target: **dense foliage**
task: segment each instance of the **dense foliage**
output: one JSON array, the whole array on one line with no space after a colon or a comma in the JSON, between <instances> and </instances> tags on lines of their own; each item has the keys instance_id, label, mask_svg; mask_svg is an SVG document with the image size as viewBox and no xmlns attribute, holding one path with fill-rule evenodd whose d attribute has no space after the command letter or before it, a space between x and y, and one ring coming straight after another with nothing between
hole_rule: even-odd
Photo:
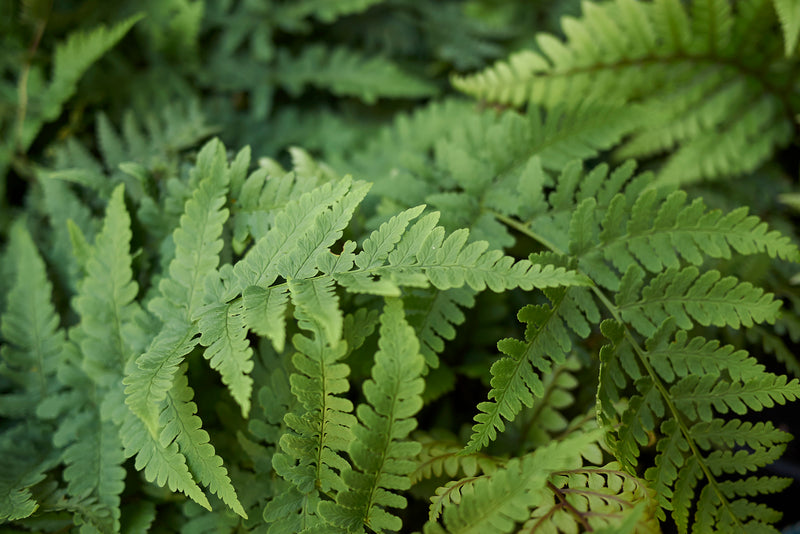
<instances>
[{"instance_id":1,"label":"dense foliage","mask_svg":"<svg viewBox=\"0 0 800 534\"><path fill-rule=\"evenodd\" d=\"M800 3L795 0L509 1L479 0L153 0L120 2L17 0L0 3L0 514L4 529L40 532L515 532L771 532L798 520L793 482L800 454L791 450L792 410L768 410L800 398L800 301L796 218L800 97Z\"/></svg>"}]
</instances>

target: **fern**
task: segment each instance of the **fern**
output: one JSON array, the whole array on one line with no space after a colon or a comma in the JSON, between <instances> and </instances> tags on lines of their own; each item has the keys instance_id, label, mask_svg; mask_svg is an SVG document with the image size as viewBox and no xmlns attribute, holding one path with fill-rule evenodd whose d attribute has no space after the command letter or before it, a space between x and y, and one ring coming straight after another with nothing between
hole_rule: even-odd
<instances>
[{"instance_id":1,"label":"fern","mask_svg":"<svg viewBox=\"0 0 800 534\"><path fill-rule=\"evenodd\" d=\"M320 504L319 513L331 523L357 533L365 526L374 531L399 530L403 523L397 517L386 511L385 507L404 508L407 500L391 491L408 489L411 485L408 476L414 465L411 459L420 451L419 443L405 440L416 425L414 416L422 406L421 394L425 384L420 376L425 363L419 352L419 345L410 326L405 321L400 300L388 300L381 318L379 350L376 354L371 380L364 383L364 393L369 405L359 405L358 414L361 425L353 427L354 438L348 450L356 469L342 471L342 479L351 490L339 493L335 505L325 502Z\"/></svg>"},{"instance_id":2,"label":"fern","mask_svg":"<svg viewBox=\"0 0 800 534\"><path fill-rule=\"evenodd\" d=\"M787 95L788 86L783 82L769 83L761 70L782 64L783 57L775 54L777 44L765 29L772 23L772 11L765 1L746 3L734 8L728 1L691 3L688 9L678 2L667 0L651 3L621 0L605 5L585 3L582 19L565 18L562 25L567 38L565 43L547 33L536 36L539 51L523 50L479 74L453 79L457 88L490 101L518 105L529 102L550 108L561 103L573 108L588 98L622 102L638 102L643 106L635 135L619 149L622 157L639 157L666 152L672 154L659 175L665 182L686 182L752 171L789 141L796 104ZM750 36L762 36L756 44ZM785 11L782 20L790 20Z\"/></svg>"},{"instance_id":3,"label":"fern","mask_svg":"<svg viewBox=\"0 0 800 534\"><path fill-rule=\"evenodd\" d=\"M459 506L445 507L442 516L444 527L430 520L425 526L424 533L463 532L480 530L482 532L509 532L515 523L526 520L534 503L533 498L546 487L550 474L556 471L574 468L581 464L580 451L596 439L596 433L583 434L579 433L565 441L552 443L526 456L511 459L503 468L499 469L489 477L484 476L475 480L469 493L462 493Z\"/></svg>"},{"instance_id":4,"label":"fern","mask_svg":"<svg viewBox=\"0 0 800 534\"><path fill-rule=\"evenodd\" d=\"M18 146L27 150L38 134L43 124L56 119L61 112L63 106L76 90L78 82L87 69L120 40L143 15L135 15L109 28L101 25L90 32L76 32L70 35L67 40L57 46L54 53L52 74L49 83L45 84L40 71L32 70L28 88L23 85L23 92L21 106L21 118L27 120L18 124ZM25 102L27 91L38 96L37 101L29 104ZM26 119L26 106L30 108Z\"/></svg>"},{"instance_id":5,"label":"fern","mask_svg":"<svg viewBox=\"0 0 800 534\"><path fill-rule=\"evenodd\" d=\"M305 48L299 57L292 57L288 53L278 54L275 70L282 87L291 94L297 95L308 85L330 90L336 96L357 96L367 103L373 103L378 98L418 98L436 94L436 88L428 83L400 70L395 64L379 56L369 57L345 48L329 50L322 46L310 46Z\"/></svg>"}]
</instances>

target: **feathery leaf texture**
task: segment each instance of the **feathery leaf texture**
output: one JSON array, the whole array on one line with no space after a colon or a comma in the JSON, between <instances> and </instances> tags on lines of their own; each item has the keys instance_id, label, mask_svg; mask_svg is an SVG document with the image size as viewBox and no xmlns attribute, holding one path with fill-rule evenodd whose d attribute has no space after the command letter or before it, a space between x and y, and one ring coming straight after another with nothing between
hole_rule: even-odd
<instances>
[{"instance_id":1,"label":"feathery leaf texture","mask_svg":"<svg viewBox=\"0 0 800 534\"><path fill-rule=\"evenodd\" d=\"M599 311L590 293L584 288L575 287L567 289L547 290L546 294L552 305L529 305L519 310L518 319L526 325L524 341L509 338L498 341L498 349L505 355L491 366L491 389L488 395L489 400L478 404L479 413L475 416L476 423L465 452L473 453L486 446L497 437L497 432L506 429L503 420L513 421L524 405L530 407L544 396L545 390L542 376L552 372L553 365L564 364L572 346L569 330L574 331L583 338L591 332L589 322L595 323L600 319Z\"/></svg>"},{"instance_id":2,"label":"feathery leaf texture","mask_svg":"<svg viewBox=\"0 0 800 534\"><path fill-rule=\"evenodd\" d=\"M597 432L575 434L563 441L554 442L520 458L514 458L489 476L485 475L476 479L468 492L462 494L458 505L449 505L444 508L442 518L444 525L431 521L425 524L424 533L429 534L472 532L502 533L510 531L515 523L527 520L539 494L547 485L548 479L553 472L579 468L582 464L581 451L597 440Z\"/></svg>"},{"instance_id":3,"label":"feathery leaf texture","mask_svg":"<svg viewBox=\"0 0 800 534\"><path fill-rule=\"evenodd\" d=\"M206 432L202 430L196 407L191 401L193 394L179 368L184 357L196 347L198 328L206 325L191 322L195 313L202 309L204 294L201 290L208 274L216 269L222 244L220 236L229 211L223 207L232 170L228 165L224 147L218 140L212 140L198 154L196 171L199 181L195 194L187 201L180 225L174 232L175 255L169 266L169 276L162 279L159 285L160 295L151 301L149 308L163 320L162 327L145 352L127 366L125 380L126 404L140 421L128 416L123 423L124 431L131 432L144 428L148 435L136 437L122 435L127 455L137 453L137 469L143 468L148 479L180 489L202 506L211 507L194 479L207 486L239 515L246 516L221 460L216 454ZM248 410L252 382L246 374L252 369L252 362L227 359L220 365L218 356L221 350L213 351L211 346L205 353L213 368L220 368L225 383L231 387L235 399ZM224 317L213 326L224 327L228 324Z\"/></svg>"},{"instance_id":4,"label":"feathery leaf texture","mask_svg":"<svg viewBox=\"0 0 800 534\"><path fill-rule=\"evenodd\" d=\"M18 140L23 148L27 149L36 137L42 125L55 119L59 116L65 103L76 91L78 82L88 68L118 42L144 15L138 14L120 22L110 28L102 25L89 32L74 32L69 35L66 41L58 44L55 49L51 79L45 87L39 88L43 93L38 103L37 115L30 118L22 125L21 138Z\"/></svg>"},{"instance_id":5,"label":"feathery leaf texture","mask_svg":"<svg viewBox=\"0 0 800 534\"><path fill-rule=\"evenodd\" d=\"M65 339L63 331L58 328L59 320L51 300L52 285L48 279L44 263L30 235L21 223L12 226L8 251L9 258L13 258L14 282L8 293L6 307L0 319L0 332L3 342L0 353L4 365L0 369L0 374L15 382L24 392L17 403L19 413L14 414L3 411L5 416L28 416L34 413L37 402L52 392L54 377L59 365L59 355ZM5 395L0 395L0 400L11 399Z\"/></svg>"},{"instance_id":6,"label":"feathery leaf texture","mask_svg":"<svg viewBox=\"0 0 800 534\"><path fill-rule=\"evenodd\" d=\"M169 277L162 279L159 285L160 296L152 301L150 307L164 322L162 329L155 337L145 353L137 357L135 363L126 370L126 403L155 433L159 403L165 399L182 359L196 346L197 327L190 322L193 315L201 307L203 295L200 290L208 272L216 268L222 244L220 237L228 212L223 206L229 178L224 148L219 141L212 141L199 153L197 172L202 178L192 198L187 201L180 225L174 232L175 256L169 266Z\"/></svg>"},{"instance_id":7,"label":"feathery leaf texture","mask_svg":"<svg viewBox=\"0 0 800 534\"><path fill-rule=\"evenodd\" d=\"M331 523L352 532L360 532L366 527L376 532L400 530L403 522L384 508L405 508L407 500L392 490L407 490L411 485L409 475L414 469L413 459L422 449L417 442L407 440L409 434L416 426L415 414L421 409L424 384L421 374L425 366L424 360L419 351L419 343L412 329L405 320L401 300L389 297L386 302L380 324L379 350L376 354L371 379L365 382L363 388L367 403L359 405L357 411L359 424L352 428L354 439L348 448L354 467L343 471L342 478L348 489L338 493L335 505L328 501L321 503L319 509L320 515Z\"/></svg>"},{"instance_id":8,"label":"feathery leaf texture","mask_svg":"<svg viewBox=\"0 0 800 534\"><path fill-rule=\"evenodd\" d=\"M770 65L779 65L784 59L771 44L769 27L776 22L773 10L759 8L765 2L754 2L734 8L728 0L695 0L687 6L675 0L661 0L650 3L623 0L600 4L584 1L582 18L565 17L562 22L566 43L550 34L537 34L538 51L524 50L477 74L452 79L456 88L492 102L519 106L529 102L551 108L563 104L572 109L588 99L642 105L634 136L620 149L624 157L638 157L671 150L672 154L661 170L661 179L667 182L683 182L731 175L755 169L791 138L793 116L798 112L789 101L790 82L765 83L760 73ZM787 54L798 40L796 6L791 2L775 1L784 29Z\"/></svg>"},{"instance_id":9,"label":"feathery leaf texture","mask_svg":"<svg viewBox=\"0 0 800 534\"><path fill-rule=\"evenodd\" d=\"M279 82L286 91L293 95L299 95L307 84L329 91L338 96L355 96L367 103L373 103L379 98L420 98L434 95L437 91L436 87L424 80L403 71L393 62L379 55L367 56L355 50L342 47L329 49L321 45L306 46L298 57L294 57L285 50L279 50L276 67Z\"/></svg>"}]
</instances>

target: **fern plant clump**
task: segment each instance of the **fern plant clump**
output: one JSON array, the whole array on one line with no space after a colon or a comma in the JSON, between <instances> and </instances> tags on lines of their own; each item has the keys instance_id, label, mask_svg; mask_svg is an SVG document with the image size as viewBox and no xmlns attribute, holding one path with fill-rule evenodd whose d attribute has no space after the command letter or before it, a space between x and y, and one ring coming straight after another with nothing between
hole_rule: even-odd
<instances>
[{"instance_id":1,"label":"fern plant clump","mask_svg":"<svg viewBox=\"0 0 800 534\"><path fill-rule=\"evenodd\" d=\"M398 0L280 1L174 0L104 4L25 1L2 6L0 190L0 528L8 532L511 533L768 533L798 526L794 403L800 396L800 303L796 222L800 11L793 2L777 0L625 0L529 3L449 0L428 4Z\"/></svg>"}]
</instances>

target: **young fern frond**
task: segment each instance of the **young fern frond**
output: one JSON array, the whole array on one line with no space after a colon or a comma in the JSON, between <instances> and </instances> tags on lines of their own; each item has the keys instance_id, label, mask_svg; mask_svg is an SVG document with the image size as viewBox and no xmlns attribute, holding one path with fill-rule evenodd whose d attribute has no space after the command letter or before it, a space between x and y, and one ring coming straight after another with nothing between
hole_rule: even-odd
<instances>
[{"instance_id":1,"label":"young fern frond","mask_svg":"<svg viewBox=\"0 0 800 534\"><path fill-rule=\"evenodd\" d=\"M652 3L618 0L604 4L584 3L581 19L566 17L562 22L566 43L549 34L537 35L538 51L524 50L477 74L453 79L456 88L489 101L517 106L529 103L550 108L563 104L572 109L588 99L640 103L642 107L634 136L621 147L620 155L625 158L646 156L667 151L674 152L661 170L660 177L665 182L683 182L731 175L755 169L790 139L799 102L791 96L791 83L765 73L771 68L782 68L781 42L767 28L776 22L767 0L739 3L735 8L728 0L691 2L688 8L676 0L661 0Z\"/></svg>"},{"instance_id":2,"label":"young fern frond","mask_svg":"<svg viewBox=\"0 0 800 534\"><path fill-rule=\"evenodd\" d=\"M419 343L405 319L400 299L389 299L386 302L381 318L379 344L371 379L364 383L363 389L368 404L359 405L357 411L360 424L352 428L354 439L348 449L354 467L343 470L342 478L348 489L338 493L335 504L327 501L320 504L319 514L331 523L349 532L361 532L364 526L376 532L400 530L402 524L401 520L387 511L386 507L405 508L407 500L393 491L408 489L411 485L409 475L415 466L412 460L420 450L418 442L406 440L416 425L415 416L422 406L422 392L425 384L421 374L425 366L424 360L419 351Z\"/></svg>"}]
</instances>

